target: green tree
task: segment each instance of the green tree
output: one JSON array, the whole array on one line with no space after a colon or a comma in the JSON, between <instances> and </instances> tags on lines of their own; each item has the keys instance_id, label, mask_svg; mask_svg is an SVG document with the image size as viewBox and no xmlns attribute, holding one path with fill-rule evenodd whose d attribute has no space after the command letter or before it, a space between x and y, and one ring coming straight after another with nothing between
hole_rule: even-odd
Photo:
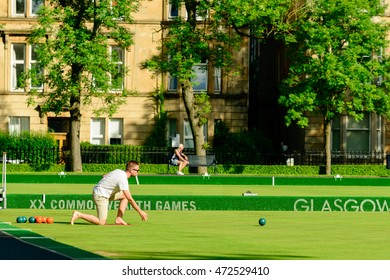
<instances>
[{"instance_id":1,"label":"green tree","mask_svg":"<svg viewBox=\"0 0 390 280\"><path fill-rule=\"evenodd\" d=\"M374 112L380 115L390 116L390 98L388 88L389 61L384 52L388 43L387 39L389 28L379 17L385 12L380 0L315 0L309 2L307 13L295 22L294 34L296 42L289 45L289 55L291 63L288 76L283 82L279 102L288 109L285 118L287 126L294 122L303 127L308 125L310 112L321 112L323 119L325 140L326 162L326 175L331 173L331 123L336 115L345 114L353 117L357 120L361 120L365 112ZM384 82L380 82L380 77L384 78Z\"/></svg>"},{"instance_id":2,"label":"green tree","mask_svg":"<svg viewBox=\"0 0 390 280\"><path fill-rule=\"evenodd\" d=\"M157 90L151 94L155 104L155 118L154 116L155 124L148 138L147 138L145 142L145 146L152 147L167 147L168 145L167 141L162 139L162 135L167 135L167 127L168 119L167 114L165 110L164 103L164 92L161 90Z\"/></svg>"},{"instance_id":3,"label":"green tree","mask_svg":"<svg viewBox=\"0 0 390 280\"><path fill-rule=\"evenodd\" d=\"M186 19L179 17L163 26L162 29L167 35L161 42L160 48L161 54L154 56L143 64L144 67L157 73L165 73L178 80L180 94L183 100L194 138L195 153L198 155L206 155L203 131L202 127L207 121L211 108L207 93L203 93L194 95L194 81L196 65L201 63L207 60L207 68L203 69L205 71L211 67L212 70L214 67L223 68L226 74L233 63L233 58L232 53L239 46L240 40L239 36L232 31L221 18L217 16L216 11L221 8L219 1L208 1L186 0L185 1L173 0L172 3L178 6L183 5L186 11ZM200 167L199 172L205 172Z\"/></svg>"},{"instance_id":4,"label":"green tree","mask_svg":"<svg viewBox=\"0 0 390 280\"><path fill-rule=\"evenodd\" d=\"M49 112L59 113L69 110L71 122L71 170L77 172L82 171L80 147L80 132L81 106L92 104L93 99L101 100L101 107L95 107L95 115L106 114L110 117L121 105L125 103L125 99L130 93L123 89L123 79L127 72L127 68L121 67L118 61L123 51L133 44L132 35L126 24L132 23L132 13L136 12L139 4L137 0L122 0L114 1L106 0L84 1L62 0L50 0L47 5L40 10L38 17L38 24L32 28L29 44L34 45L37 58L37 64L35 68L28 71L25 80L26 90L28 94L28 104L35 106L38 102L42 114ZM33 84L42 83L45 90L37 90L29 86L29 81ZM118 46L109 51L110 44Z\"/></svg>"},{"instance_id":5,"label":"green tree","mask_svg":"<svg viewBox=\"0 0 390 280\"><path fill-rule=\"evenodd\" d=\"M295 42L295 37L293 33L295 25L291 24L298 18L302 17L306 12L307 7L304 0L249 0L245 1L231 0L220 0L219 3L217 12L218 16L223 18L229 26L231 26L239 35L256 39L260 41L277 40L284 42Z\"/></svg>"}]
</instances>

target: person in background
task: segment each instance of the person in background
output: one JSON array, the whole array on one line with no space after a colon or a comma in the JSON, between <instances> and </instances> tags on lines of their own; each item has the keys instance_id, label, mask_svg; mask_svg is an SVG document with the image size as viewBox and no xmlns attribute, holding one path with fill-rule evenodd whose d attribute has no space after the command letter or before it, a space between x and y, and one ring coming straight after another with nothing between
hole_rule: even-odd
<instances>
[{"instance_id":1,"label":"person in background","mask_svg":"<svg viewBox=\"0 0 390 280\"><path fill-rule=\"evenodd\" d=\"M183 143L182 145L181 143L177 149L175 149L171 162L174 165L178 166L178 170L177 175L184 175L184 173L182 171L185 166L189 165L188 157L183 153L184 147Z\"/></svg>"}]
</instances>

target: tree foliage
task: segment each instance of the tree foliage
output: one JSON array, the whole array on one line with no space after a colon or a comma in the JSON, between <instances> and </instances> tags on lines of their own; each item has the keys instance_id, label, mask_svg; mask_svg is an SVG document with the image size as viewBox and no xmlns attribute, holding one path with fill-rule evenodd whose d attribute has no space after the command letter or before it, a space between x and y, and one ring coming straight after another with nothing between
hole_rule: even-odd
<instances>
[{"instance_id":1,"label":"tree foliage","mask_svg":"<svg viewBox=\"0 0 390 280\"><path fill-rule=\"evenodd\" d=\"M126 75L125 71L118 73L117 57L109 52L109 37L124 50L133 44L132 35L129 30L125 28L123 24L132 22L131 13L137 10L137 1L117 1L115 6L111 5L111 1L93 1L94 5L87 1L64 1L51 0L50 5L42 8L39 13L38 20L38 25L33 28L29 42L36 47L38 67L44 70L44 75L40 77L42 82L48 86L48 90L41 91L32 88L29 92L29 103L33 104L38 100L43 100L41 107L42 112L51 112L60 113L66 108L71 108L72 98L81 99L84 105L90 104L93 97L102 98L104 106L97 109L95 113L106 113L111 115L123 102L123 97L127 95L125 91L115 91L115 94L106 94L112 90L112 75Z\"/></svg>"},{"instance_id":2,"label":"tree foliage","mask_svg":"<svg viewBox=\"0 0 390 280\"><path fill-rule=\"evenodd\" d=\"M297 42L289 44L290 67L288 77L284 81L281 88L282 92L279 102L287 108L287 113L285 117L287 126L294 122L303 127L307 126L309 121L308 113L318 111L322 114L325 126L327 161L327 173L330 173L330 136L331 122L336 115L345 114L353 117L357 120L361 120L366 112L374 112L378 114L390 116L390 98L388 88L389 61L385 52L387 45L388 24L382 21L379 16L383 14L384 10L380 0L316 0L310 2L305 16L298 19L294 24L300 28L294 28L294 34ZM385 78L383 83L381 78Z\"/></svg>"},{"instance_id":3,"label":"tree foliage","mask_svg":"<svg viewBox=\"0 0 390 280\"><path fill-rule=\"evenodd\" d=\"M81 106L92 104L93 99L101 100L101 105L94 105L94 111L95 115L106 114L110 116L125 102L125 98L130 93L122 88L123 79L127 71L126 67L119 67L120 51L109 51L110 44L115 44L121 49L126 49L133 44L132 35L126 24L132 22L132 13L138 10L138 0L119 0L114 2L109 0L91 1L51 0L39 12L37 25L33 27L29 41L35 50L37 63L35 67L28 72L25 80L28 93L28 104L33 105L39 102L41 113L53 112L57 114L66 111L70 111L71 121L71 146L73 171L81 171L81 162L79 150L80 132ZM43 90L30 87L30 81L39 82L45 85Z\"/></svg>"},{"instance_id":4,"label":"tree foliage","mask_svg":"<svg viewBox=\"0 0 390 280\"><path fill-rule=\"evenodd\" d=\"M302 17L306 12L305 1L297 0L250 0L246 1L234 0L222 0L218 6L217 16L226 20L226 24L233 27L241 36L248 36L264 42L269 39L278 40L285 42L295 42L294 29L299 27L293 24L296 19Z\"/></svg>"},{"instance_id":5,"label":"tree foliage","mask_svg":"<svg viewBox=\"0 0 390 280\"><path fill-rule=\"evenodd\" d=\"M181 88L181 92L195 141L195 151L197 155L202 153L203 132L201 126L207 119L207 112L211 109L208 100L203 98L194 99L193 92L194 65L206 60L210 66L221 68L224 74L238 66L234 63L235 53L241 42L243 37L250 37L259 40L266 40L270 38L286 41L293 41L295 37L291 36L291 22L299 15L305 12L300 0L251 0L247 1L227 0L210 1L194 0L172 0L169 2L177 6L184 5L186 12L186 18L180 17L173 21L166 24L163 29L165 35L160 47L161 54L145 62L144 67L154 71L167 74L171 77L177 78ZM202 101L202 106L199 106L199 101Z\"/></svg>"},{"instance_id":6,"label":"tree foliage","mask_svg":"<svg viewBox=\"0 0 390 280\"><path fill-rule=\"evenodd\" d=\"M207 61L207 65L204 72L213 67L222 68L226 74L234 63L233 51L239 46L240 40L239 36L235 33L231 31L224 21L216 15L216 11L221 7L219 1L205 1L187 0L183 1L173 1L176 5L185 7L187 18L179 17L167 23L163 26L161 31L165 34L159 49L161 53L144 62L143 67L148 69L157 73L164 73L168 75L172 78L176 78L178 82L191 128L194 136L195 152L199 155L205 153L204 146L204 139L202 125L207 122L208 114L211 110L209 98L206 93L194 95L194 90L195 66L203 62Z\"/></svg>"}]
</instances>

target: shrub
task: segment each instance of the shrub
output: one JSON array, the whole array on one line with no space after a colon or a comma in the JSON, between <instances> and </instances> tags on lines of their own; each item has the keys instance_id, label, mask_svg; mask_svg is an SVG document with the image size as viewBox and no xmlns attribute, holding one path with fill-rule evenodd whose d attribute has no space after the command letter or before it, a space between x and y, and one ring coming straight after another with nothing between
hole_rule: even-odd
<instances>
[{"instance_id":1,"label":"shrub","mask_svg":"<svg viewBox=\"0 0 390 280\"><path fill-rule=\"evenodd\" d=\"M19 135L15 134L0 132L0 148L2 151L7 153L7 159L15 160L19 162L26 163L33 167L34 170L47 170L53 164L57 163L59 158L59 153L58 146L53 136L48 133L38 132L24 132Z\"/></svg>"}]
</instances>

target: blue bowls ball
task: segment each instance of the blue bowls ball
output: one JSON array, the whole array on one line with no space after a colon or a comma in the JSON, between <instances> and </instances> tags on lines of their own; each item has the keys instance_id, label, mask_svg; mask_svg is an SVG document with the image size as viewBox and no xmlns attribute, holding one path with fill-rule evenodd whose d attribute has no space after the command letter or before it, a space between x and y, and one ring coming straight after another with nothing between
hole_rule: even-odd
<instances>
[{"instance_id":1,"label":"blue bowls ball","mask_svg":"<svg viewBox=\"0 0 390 280\"><path fill-rule=\"evenodd\" d=\"M260 226L264 226L266 223L266 219L264 218L260 218L259 220L259 224Z\"/></svg>"}]
</instances>

